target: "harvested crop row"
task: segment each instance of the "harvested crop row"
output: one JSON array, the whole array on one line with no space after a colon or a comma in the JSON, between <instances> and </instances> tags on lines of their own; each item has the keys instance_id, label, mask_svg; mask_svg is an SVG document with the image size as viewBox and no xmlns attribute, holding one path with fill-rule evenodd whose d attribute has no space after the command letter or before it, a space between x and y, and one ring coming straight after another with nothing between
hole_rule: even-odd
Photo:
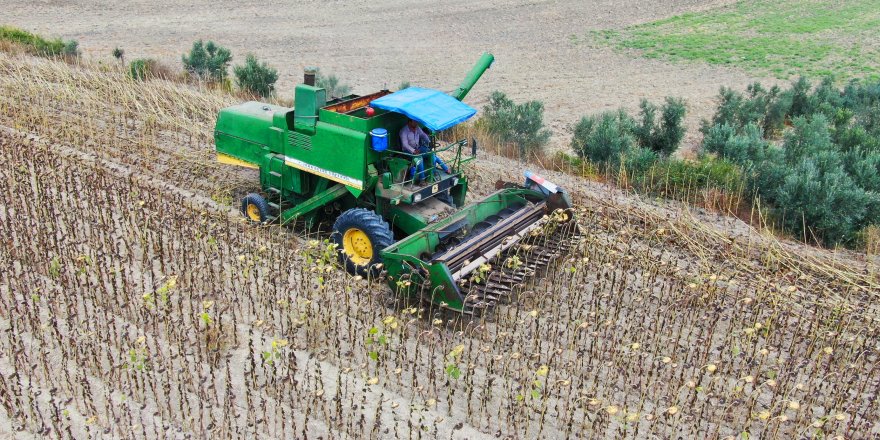
<instances>
[{"instance_id":1,"label":"harvested crop row","mask_svg":"<svg viewBox=\"0 0 880 440\"><path fill-rule=\"evenodd\" d=\"M140 438L163 438L180 433L244 438L257 436L482 437L725 437L745 431L760 437L787 437L806 432L859 438L878 433L876 396L880 389L877 316L878 275L870 267L727 230L669 207L647 205L563 174L550 177L569 188L578 201L583 241L540 282L523 288L514 301L483 321L461 321L386 296L383 285L354 279L337 270L333 253L321 240L300 240L278 227L247 228L208 192L210 172L191 178L161 172L173 162L175 148L206 163L211 159L207 139L189 146L171 121L161 127L171 138L149 138L141 144L129 134L144 122L134 111L127 130L90 129L88 114L95 113L95 128L111 117L91 106L79 113L52 106L49 97L41 98L45 116L23 110L4 113L4 120L46 139L34 140L4 130L2 143L0 233L9 239L0 246L1 329L0 402L17 427L33 432L71 432L75 438L108 432ZM520 179L495 157L476 166L474 186L486 192L497 176ZM36 89L21 93L0 86L0 101L8 109L44 94ZM86 101L90 82L77 79L64 102ZM155 154L154 162L128 162L128 150ZM77 144L80 132L93 141Z\"/></svg>"},{"instance_id":2,"label":"harvested crop row","mask_svg":"<svg viewBox=\"0 0 880 440\"><path fill-rule=\"evenodd\" d=\"M327 255L315 246L299 251L287 248L285 235L278 236L271 230L248 230L230 221L228 216L193 209L185 198L170 195L42 148L37 144L6 136L1 149L19 166L2 169L2 180L14 191L4 203L2 232L13 239L2 249L5 322L4 358L14 367L6 383L13 398L6 409L23 428L39 432L88 432L92 435L107 429L120 436L139 425L147 438L163 438L180 430L241 437L321 435L329 430L358 435L358 425L326 424L330 417L350 423L375 416L380 400L359 369L341 369L323 361L328 344L310 352L324 336L324 321L316 318L325 315L327 289L348 293L364 301L343 320L337 320L337 330L364 330L385 318L382 305L349 277L330 276L322 287L313 280L315 257L326 263ZM67 411L92 421L83 428L53 417L54 408L31 405L28 391L17 387L25 371L59 396ZM359 408L331 406L331 400L364 403ZM37 224L39 218L53 218L52 226ZM397 401L402 416L413 409ZM120 396L132 404L116 408Z\"/></svg>"}]
</instances>

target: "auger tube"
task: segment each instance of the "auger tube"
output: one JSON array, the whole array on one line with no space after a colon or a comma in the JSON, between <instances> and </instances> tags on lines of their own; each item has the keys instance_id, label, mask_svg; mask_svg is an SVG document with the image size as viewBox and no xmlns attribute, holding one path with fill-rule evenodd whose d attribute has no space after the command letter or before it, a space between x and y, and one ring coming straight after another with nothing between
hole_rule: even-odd
<instances>
[{"instance_id":1,"label":"auger tube","mask_svg":"<svg viewBox=\"0 0 880 440\"><path fill-rule=\"evenodd\" d=\"M490 68L494 61L494 56L488 52L483 54L466 76L458 88L450 95L460 101L465 97L480 78L486 70Z\"/></svg>"}]
</instances>

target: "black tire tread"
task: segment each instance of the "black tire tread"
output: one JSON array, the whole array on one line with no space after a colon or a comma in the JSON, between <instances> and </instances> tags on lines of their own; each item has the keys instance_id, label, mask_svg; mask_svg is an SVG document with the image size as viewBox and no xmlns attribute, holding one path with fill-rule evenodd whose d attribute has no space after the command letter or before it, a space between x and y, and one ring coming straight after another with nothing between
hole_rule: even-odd
<instances>
[{"instance_id":1,"label":"black tire tread","mask_svg":"<svg viewBox=\"0 0 880 440\"><path fill-rule=\"evenodd\" d=\"M270 208L266 199L262 195L255 193L250 193L242 198L240 209L241 212L248 221L251 221L247 214L247 206L252 203L256 205L260 211L262 219L260 223L265 223L270 217Z\"/></svg>"},{"instance_id":2,"label":"black tire tread","mask_svg":"<svg viewBox=\"0 0 880 440\"><path fill-rule=\"evenodd\" d=\"M381 261L378 251L394 243L394 239L389 224L380 216L373 211L363 208L352 208L342 213L334 223L331 239L338 247L340 261L350 273L366 276L368 269ZM342 248L342 241L343 231L339 229L346 226L358 228L365 232L370 238L374 251L373 259L368 266L355 266L351 261L347 259Z\"/></svg>"}]
</instances>

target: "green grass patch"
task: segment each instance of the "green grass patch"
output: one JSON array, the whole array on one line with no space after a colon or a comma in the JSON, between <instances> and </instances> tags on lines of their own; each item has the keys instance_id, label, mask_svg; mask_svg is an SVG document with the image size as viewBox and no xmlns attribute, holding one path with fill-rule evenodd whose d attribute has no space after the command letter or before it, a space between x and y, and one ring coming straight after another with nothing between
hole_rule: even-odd
<instances>
[{"instance_id":1,"label":"green grass patch","mask_svg":"<svg viewBox=\"0 0 880 440\"><path fill-rule=\"evenodd\" d=\"M692 61L704 61L712 64L734 66L785 79L801 75L813 77L832 75L839 79L861 78L880 79L880 8L876 0L851 0L844 2L828 0L799 1L793 0L771 1L749 0L727 7L700 13L690 13L617 31L603 31L594 33L594 37L615 47L640 51L645 57Z\"/></svg>"}]
</instances>

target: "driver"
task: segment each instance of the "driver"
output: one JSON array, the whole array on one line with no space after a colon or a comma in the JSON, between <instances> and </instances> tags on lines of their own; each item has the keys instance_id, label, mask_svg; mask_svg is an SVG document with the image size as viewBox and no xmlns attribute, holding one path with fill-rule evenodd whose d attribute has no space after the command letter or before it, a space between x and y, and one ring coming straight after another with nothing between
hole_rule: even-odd
<instances>
[{"instance_id":1,"label":"driver","mask_svg":"<svg viewBox=\"0 0 880 440\"><path fill-rule=\"evenodd\" d=\"M404 152L414 155L424 155L430 151L430 139L426 133L421 129L415 120L409 119L406 125L400 131L400 136L401 146ZM415 165L410 168L410 172L417 185L421 185L424 181L424 156L414 158ZM449 168L435 153L432 167L439 165L442 170L446 173L451 173Z\"/></svg>"}]
</instances>

